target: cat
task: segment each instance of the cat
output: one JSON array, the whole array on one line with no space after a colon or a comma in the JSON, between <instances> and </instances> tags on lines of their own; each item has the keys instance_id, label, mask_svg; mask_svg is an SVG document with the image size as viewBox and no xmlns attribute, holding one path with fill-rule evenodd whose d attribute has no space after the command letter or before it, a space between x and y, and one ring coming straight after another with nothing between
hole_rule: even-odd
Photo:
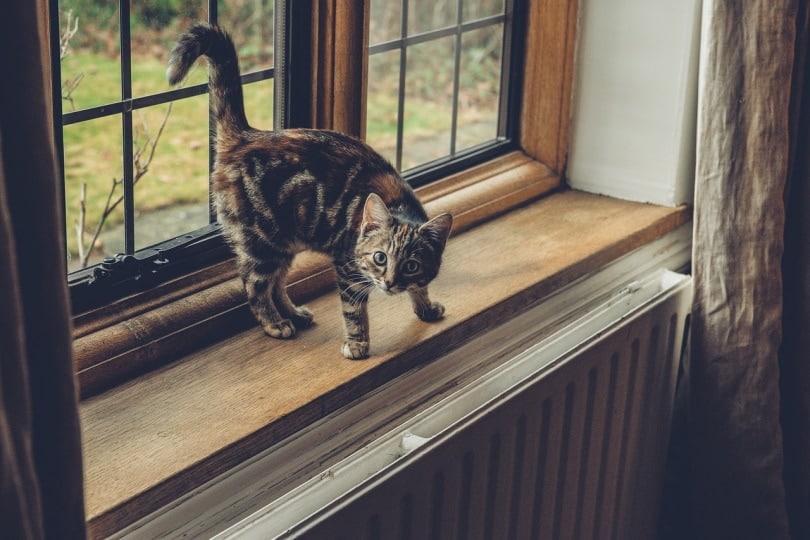
<instances>
[{"instance_id":1,"label":"cat","mask_svg":"<svg viewBox=\"0 0 810 540\"><path fill-rule=\"evenodd\" d=\"M369 326L367 304L370 292L376 288L388 294L408 292L415 313L422 321L436 321L444 317L444 306L429 299L428 284L437 276L453 219L447 212L430 219L410 186L387 160L361 140L334 131L310 129L266 131L251 128L246 118L237 56L231 36L215 24L197 23L180 36L170 55L166 76L171 85L179 84L200 55L208 59L211 97L216 123L216 157L212 177L212 195L224 233L234 253L252 312L268 336L287 339L313 322L311 311L293 304L286 291L285 279L294 255L305 248L328 254L332 259L340 295L345 331L341 354L350 360L369 357Z\"/></svg>"}]
</instances>

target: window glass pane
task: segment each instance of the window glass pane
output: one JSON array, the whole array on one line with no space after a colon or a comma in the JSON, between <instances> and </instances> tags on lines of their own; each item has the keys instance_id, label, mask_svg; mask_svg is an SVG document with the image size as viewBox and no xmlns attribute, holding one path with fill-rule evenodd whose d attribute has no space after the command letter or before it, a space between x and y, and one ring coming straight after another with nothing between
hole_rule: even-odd
<instances>
[{"instance_id":1,"label":"window glass pane","mask_svg":"<svg viewBox=\"0 0 810 540\"><path fill-rule=\"evenodd\" d=\"M467 32L462 35L462 48L459 81L457 130L456 150L462 150L498 137L498 124L501 60L503 27L499 24Z\"/></svg>"},{"instance_id":2,"label":"window glass pane","mask_svg":"<svg viewBox=\"0 0 810 540\"><path fill-rule=\"evenodd\" d=\"M371 2L370 11L370 29L369 44L375 44L390 41L401 37L401 1L384 1L376 0Z\"/></svg>"},{"instance_id":3,"label":"window glass pane","mask_svg":"<svg viewBox=\"0 0 810 540\"><path fill-rule=\"evenodd\" d=\"M218 5L218 23L230 33L236 46L241 70L245 73L273 67L273 58L274 0L219 0Z\"/></svg>"},{"instance_id":4,"label":"window glass pane","mask_svg":"<svg viewBox=\"0 0 810 540\"><path fill-rule=\"evenodd\" d=\"M399 74L400 50L394 50L373 55L369 58L368 77L367 119L366 138L372 147L394 164L396 160L398 112Z\"/></svg>"},{"instance_id":5,"label":"window glass pane","mask_svg":"<svg viewBox=\"0 0 810 540\"><path fill-rule=\"evenodd\" d=\"M116 115L64 127L65 199L65 208L69 272L100 262L105 254L114 254L117 246L123 244L123 233L118 226L123 222L122 203L122 169L121 120Z\"/></svg>"},{"instance_id":6,"label":"window glass pane","mask_svg":"<svg viewBox=\"0 0 810 540\"><path fill-rule=\"evenodd\" d=\"M268 79L259 82L247 84L243 86L246 113L249 124L256 129L273 130L273 103L274 83L274 79Z\"/></svg>"},{"instance_id":7,"label":"window glass pane","mask_svg":"<svg viewBox=\"0 0 810 540\"><path fill-rule=\"evenodd\" d=\"M408 34L412 35L425 32L436 29L455 25L457 21L457 0L408 0Z\"/></svg>"},{"instance_id":8,"label":"window glass pane","mask_svg":"<svg viewBox=\"0 0 810 540\"><path fill-rule=\"evenodd\" d=\"M503 13L504 7L504 0L463 0L463 19L465 22L474 20Z\"/></svg>"},{"instance_id":9,"label":"window glass pane","mask_svg":"<svg viewBox=\"0 0 810 540\"><path fill-rule=\"evenodd\" d=\"M402 169L404 170L450 154L450 142L452 122L453 73L455 38L451 36L411 46L407 50L406 80Z\"/></svg>"},{"instance_id":10,"label":"window glass pane","mask_svg":"<svg viewBox=\"0 0 810 540\"><path fill-rule=\"evenodd\" d=\"M269 69L274 66L274 52L273 48L274 32L274 0L232 0L219 2L218 22L231 36L236 46L241 72L245 74ZM243 91L247 118L252 127L269 130L273 129L273 79L266 79L258 82L243 84Z\"/></svg>"},{"instance_id":11,"label":"window glass pane","mask_svg":"<svg viewBox=\"0 0 810 540\"><path fill-rule=\"evenodd\" d=\"M206 0L187 0L172 2L152 0L147 2L131 2L130 39L132 70L132 95L136 97L159 93L168 89L166 78L166 61L178 35L194 21L207 19ZM201 61L202 68L194 67L188 79L183 82L183 86L207 82L205 64Z\"/></svg>"},{"instance_id":12,"label":"window glass pane","mask_svg":"<svg viewBox=\"0 0 810 540\"><path fill-rule=\"evenodd\" d=\"M209 223L208 168L208 97L203 95L167 104L141 109L133 113L133 149L134 165L133 169L135 204L135 249L141 249L202 227Z\"/></svg>"},{"instance_id":13,"label":"window glass pane","mask_svg":"<svg viewBox=\"0 0 810 540\"><path fill-rule=\"evenodd\" d=\"M59 18L62 100L64 113L118 101L121 95L119 35L117 2L91 2L87 0L60 1Z\"/></svg>"}]
</instances>

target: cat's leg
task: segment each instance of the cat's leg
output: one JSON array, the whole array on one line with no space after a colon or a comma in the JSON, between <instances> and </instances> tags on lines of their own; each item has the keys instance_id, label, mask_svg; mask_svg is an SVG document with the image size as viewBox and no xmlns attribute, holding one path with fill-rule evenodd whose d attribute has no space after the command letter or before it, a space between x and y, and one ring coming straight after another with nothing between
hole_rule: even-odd
<instances>
[{"instance_id":1,"label":"cat's leg","mask_svg":"<svg viewBox=\"0 0 810 540\"><path fill-rule=\"evenodd\" d=\"M368 281L359 281L352 279L353 272L346 269L346 265L340 265L336 264L337 282L340 294L344 324L344 342L342 348L342 354L349 359L360 359L367 358L369 354L369 327L367 306L370 287Z\"/></svg>"},{"instance_id":2,"label":"cat's leg","mask_svg":"<svg viewBox=\"0 0 810 540\"><path fill-rule=\"evenodd\" d=\"M443 305L437 302L432 302L429 297L427 286L423 287L417 287L408 289L413 309L417 316L424 321L431 322L439 320L443 317L445 309Z\"/></svg>"},{"instance_id":3,"label":"cat's leg","mask_svg":"<svg viewBox=\"0 0 810 540\"><path fill-rule=\"evenodd\" d=\"M311 311L305 307L301 306L296 306L289 297L286 285L286 272L276 280L272 292L272 298L280 313L290 319L296 329L302 329L310 327L313 322L313 315Z\"/></svg>"},{"instance_id":4,"label":"cat's leg","mask_svg":"<svg viewBox=\"0 0 810 540\"><path fill-rule=\"evenodd\" d=\"M281 255L279 257L260 261L244 256L238 257L238 264L251 310L265 332L271 337L284 339L292 337L295 333L296 327L287 314L280 312L275 302L273 291L284 287L284 280L291 258Z\"/></svg>"}]
</instances>

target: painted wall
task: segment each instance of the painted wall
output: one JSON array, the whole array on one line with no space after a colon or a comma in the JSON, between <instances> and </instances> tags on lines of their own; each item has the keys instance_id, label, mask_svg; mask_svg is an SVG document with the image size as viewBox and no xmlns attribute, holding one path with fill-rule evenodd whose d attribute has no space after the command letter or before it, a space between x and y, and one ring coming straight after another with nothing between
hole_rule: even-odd
<instances>
[{"instance_id":1,"label":"painted wall","mask_svg":"<svg viewBox=\"0 0 810 540\"><path fill-rule=\"evenodd\" d=\"M695 155L695 129L701 0L581 0L580 39L577 50L572 115L571 141L567 177L570 186L576 189L632 200L671 206L692 201Z\"/></svg>"}]
</instances>

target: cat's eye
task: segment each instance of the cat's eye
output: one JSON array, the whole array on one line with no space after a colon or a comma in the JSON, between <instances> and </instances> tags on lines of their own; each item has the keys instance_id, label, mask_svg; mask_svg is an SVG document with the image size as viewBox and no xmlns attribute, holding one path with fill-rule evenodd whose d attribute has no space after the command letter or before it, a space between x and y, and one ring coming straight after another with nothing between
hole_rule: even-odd
<instances>
[{"instance_id":1,"label":"cat's eye","mask_svg":"<svg viewBox=\"0 0 810 540\"><path fill-rule=\"evenodd\" d=\"M387 257L385 253L381 251L378 251L373 254L372 258L375 263L376 264L380 266L385 265L387 260Z\"/></svg>"},{"instance_id":2,"label":"cat's eye","mask_svg":"<svg viewBox=\"0 0 810 540\"><path fill-rule=\"evenodd\" d=\"M420 268L420 263L414 260L410 260L405 263L404 270L405 274L411 275L417 273Z\"/></svg>"}]
</instances>

